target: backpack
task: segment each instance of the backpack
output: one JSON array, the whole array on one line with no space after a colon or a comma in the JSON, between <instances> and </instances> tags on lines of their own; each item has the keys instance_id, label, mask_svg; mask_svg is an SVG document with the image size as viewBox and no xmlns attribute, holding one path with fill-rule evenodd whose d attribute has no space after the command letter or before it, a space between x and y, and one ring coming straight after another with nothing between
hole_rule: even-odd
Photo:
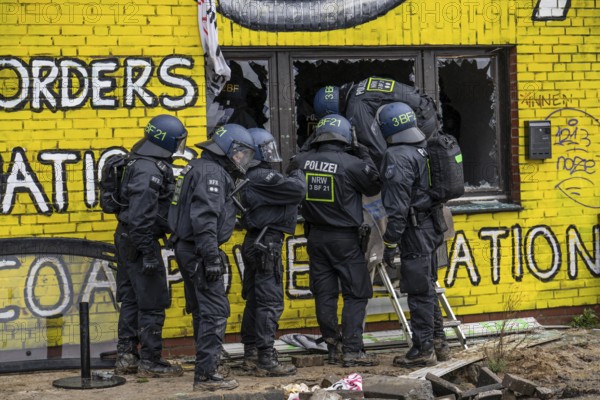
<instances>
[{"instance_id":1,"label":"backpack","mask_svg":"<svg viewBox=\"0 0 600 400\"><path fill-rule=\"evenodd\" d=\"M451 135L439 131L432 135L427 141L428 165L430 180L430 186L429 193L433 200L438 203L443 203L459 197L463 195L465 191L463 166L461 150L455 137Z\"/></svg>"},{"instance_id":2,"label":"backpack","mask_svg":"<svg viewBox=\"0 0 600 400\"><path fill-rule=\"evenodd\" d=\"M129 163L129 154L116 154L107 159L102 169L102 175L99 182L100 190L100 205L103 212L111 214L118 214L126 204L121 203L120 195L121 185L126 167Z\"/></svg>"}]
</instances>

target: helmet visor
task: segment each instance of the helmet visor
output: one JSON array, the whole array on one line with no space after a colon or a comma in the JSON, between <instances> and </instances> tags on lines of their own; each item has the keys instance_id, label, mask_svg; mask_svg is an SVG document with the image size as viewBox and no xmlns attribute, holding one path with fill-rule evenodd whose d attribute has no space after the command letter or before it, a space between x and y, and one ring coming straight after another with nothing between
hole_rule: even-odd
<instances>
[{"instance_id":1,"label":"helmet visor","mask_svg":"<svg viewBox=\"0 0 600 400\"><path fill-rule=\"evenodd\" d=\"M272 163L281 162L282 160L278 153L277 145L274 140L269 142L258 145L262 155L262 159L266 162Z\"/></svg>"},{"instance_id":2,"label":"helmet visor","mask_svg":"<svg viewBox=\"0 0 600 400\"><path fill-rule=\"evenodd\" d=\"M186 146L186 142L187 136L185 136L177 140L177 144L176 153L184 154Z\"/></svg>"},{"instance_id":3,"label":"helmet visor","mask_svg":"<svg viewBox=\"0 0 600 400\"><path fill-rule=\"evenodd\" d=\"M243 173L246 173L247 169L251 166L251 162L253 161L255 152L254 148L240 142L234 141L230 147L227 156L237 169Z\"/></svg>"}]
</instances>

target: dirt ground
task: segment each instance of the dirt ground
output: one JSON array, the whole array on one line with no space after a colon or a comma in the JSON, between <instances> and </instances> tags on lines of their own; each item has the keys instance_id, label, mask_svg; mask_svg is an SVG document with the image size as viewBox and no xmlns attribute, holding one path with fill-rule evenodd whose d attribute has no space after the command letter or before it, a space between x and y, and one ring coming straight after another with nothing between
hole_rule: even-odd
<instances>
[{"instance_id":1,"label":"dirt ground","mask_svg":"<svg viewBox=\"0 0 600 400\"><path fill-rule=\"evenodd\" d=\"M503 358L507 363L506 372L512 373L554 390L556 394L555 398L600 399L600 330L585 330L570 329L552 331L558 339L539 345L524 344L520 339L505 341ZM0 376L0 398L14 400L37 399L71 399L75 400L116 399L136 400L147 399L182 399L192 395L193 364L183 362L185 373L181 378L141 379L128 375L126 384L112 388L88 390L69 390L54 388L51 383L56 379L80 375L78 370L31 373L27 374L9 374ZM282 378L259 378L245 374L238 366L240 361L232 361L227 364L231 367L231 375L241 384L234 392L242 393L257 392L272 388L278 388L293 383L304 383L310 387L320 384L324 377L333 374L341 378L355 371L364 377L371 375L384 375L393 376L406 375L412 371L392 366L393 356L403 353L406 349L378 351L380 366L351 369L328 365L316 367L300 368L295 376ZM466 390L473 387L478 365L488 365L482 361L443 376ZM496 342L490 339L473 346L466 351L457 346L452 347L453 359L468 359L476 353L483 354L482 346L497 350Z\"/></svg>"}]
</instances>

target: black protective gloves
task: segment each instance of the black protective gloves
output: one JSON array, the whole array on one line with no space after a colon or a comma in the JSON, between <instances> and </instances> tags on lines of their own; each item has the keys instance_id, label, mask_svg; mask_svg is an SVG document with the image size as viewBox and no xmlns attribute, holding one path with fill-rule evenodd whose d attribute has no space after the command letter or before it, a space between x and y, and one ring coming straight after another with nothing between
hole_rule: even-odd
<instances>
[{"instance_id":1,"label":"black protective gloves","mask_svg":"<svg viewBox=\"0 0 600 400\"><path fill-rule=\"evenodd\" d=\"M142 263L142 273L145 275L152 275L159 272L162 267L157 257L153 254L148 254L143 256Z\"/></svg>"},{"instance_id":2,"label":"black protective gloves","mask_svg":"<svg viewBox=\"0 0 600 400\"><path fill-rule=\"evenodd\" d=\"M212 282L216 281L220 278L223 273L223 265L222 260L219 256L209 259L205 259L204 264L204 270L205 278L207 282Z\"/></svg>"}]
</instances>

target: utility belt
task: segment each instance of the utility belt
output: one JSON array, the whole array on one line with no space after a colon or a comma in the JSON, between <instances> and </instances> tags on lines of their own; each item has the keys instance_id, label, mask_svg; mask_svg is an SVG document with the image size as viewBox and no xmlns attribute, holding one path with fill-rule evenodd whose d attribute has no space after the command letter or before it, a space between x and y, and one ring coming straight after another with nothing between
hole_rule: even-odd
<instances>
[{"instance_id":1,"label":"utility belt","mask_svg":"<svg viewBox=\"0 0 600 400\"><path fill-rule=\"evenodd\" d=\"M409 213L409 220L412 227L417 227L423 222L429 219L432 219L433 226L436 232L441 233L445 232L448 228L446 224L442 209L444 205L438 204L440 205L434 205L430 210L426 211L419 211L410 206Z\"/></svg>"},{"instance_id":2,"label":"utility belt","mask_svg":"<svg viewBox=\"0 0 600 400\"><path fill-rule=\"evenodd\" d=\"M261 229L256 228L252 228L247 230L247 234L251 237L256 237L260 235L265 228ZM267 227L265 233L264 231L263 236L273 234L279 234L283 235L284 234L280 231L271 227Z\"/></svg>"},{"instance_id":3,"label":"utility belt","mask_svg":"<svg viewBox=\"0 0 600 400\"><path fill-rule=\"evenodd\" d=\"M358 232L359 227L339 227L328 225L322 225L310 223L310 230L317 230L335 232Z\"/></svg>"},{"instance_id":4,"label":"utility belt","mask_svg":"<svg viewBox=\"0 0 600 400\"><path fill-rule=\"evenodd\" d=\"M411 207L409 209L409 220L411 224L411 226L416 227L417 227L424 221L428 219L431 215L431 211L424 211L416 210L415 208Z\"/></svg>"},{"instance_id":5,"label":"utility belt","mask_svg":"<svg viewBox=\"0 0 600 400\"><path fill-rule=\"evenodd\" d=\"M358 227L337 227L328 225L324 225L312 224L305 222L305 233L308 237L308 232L313 229L318 230L329 232L345 232L357 234L362 252L365 253L367 250L371 232L371 227L367 224L363 224Z\"/></svg>"}]
</instances>

